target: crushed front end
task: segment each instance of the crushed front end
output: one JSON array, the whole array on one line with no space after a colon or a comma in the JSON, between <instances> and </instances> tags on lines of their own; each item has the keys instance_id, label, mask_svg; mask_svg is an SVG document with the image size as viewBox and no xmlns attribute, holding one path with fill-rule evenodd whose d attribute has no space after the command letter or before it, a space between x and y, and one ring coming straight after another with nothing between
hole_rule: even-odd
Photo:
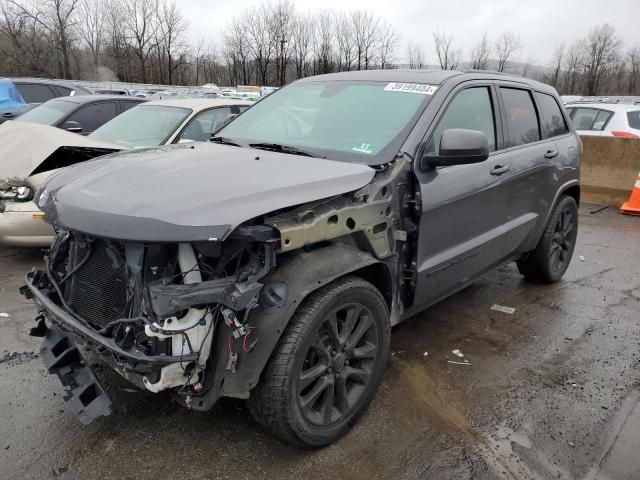
<instances>
[{"instance_id":1,"label":"crushed front end","mask_svg":"<svg viewBox=\"0 0 640 480\"><path fill-rule=\"evenodd\" d=\"M67 406L85 424L100 416L110 414L110 402L77 346L93 352L135 386L154 392L171 390L175 399L186 407L207 410L222 394L224 373L235 373L239 354L250 354L259 340L259 332L250 323L249 314L257 305L263 285L260 281L273 267L278 233L270 227L242 227L223 242L166 243L156 244L109 240L74 232L60 230L46 258L44 269L28 273L22 293L35 301L40 311L38 326L31 333L45 337L40 352L50 372L58 375L66 389ZM271 292L271 300L277 302L278 292Z\"/></svg>"}]
</instances>

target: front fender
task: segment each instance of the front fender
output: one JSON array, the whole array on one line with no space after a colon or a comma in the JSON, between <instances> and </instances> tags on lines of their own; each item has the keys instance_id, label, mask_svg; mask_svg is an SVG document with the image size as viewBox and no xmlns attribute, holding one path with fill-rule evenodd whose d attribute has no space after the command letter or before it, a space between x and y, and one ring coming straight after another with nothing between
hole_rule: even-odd
<instances>
[{"instance_id":1,"label":"front fender","mask_svg":"<svg viewBox=\"0 0 640 480\"><path fill-rule=\"evenodd\" d=\"M208 395L213 400L209 403L206 398L204 405L193 404L193 408L206 410L221 396L248 398L251 390L257 385L262 371L270 357L281 335L298 307L304 300L312 292L342 276L381 262L368 253L348 244L336 242L324 247L308 251L302 250L289 254L276 269L261 281L266 285L263 291L271 284L284 284L288 287L285 299L281 306L266 307L263 303L250 314L248 323L257 329L259 340L252 352L246 354L240 347L235 350L238 355L237 371L233 374L226 369L228 361L228 341L231 329L222 324L215 339L216 345L213 356L214 376L213 388L219 386L219 396Z\"/></svg>"}]
</instances>

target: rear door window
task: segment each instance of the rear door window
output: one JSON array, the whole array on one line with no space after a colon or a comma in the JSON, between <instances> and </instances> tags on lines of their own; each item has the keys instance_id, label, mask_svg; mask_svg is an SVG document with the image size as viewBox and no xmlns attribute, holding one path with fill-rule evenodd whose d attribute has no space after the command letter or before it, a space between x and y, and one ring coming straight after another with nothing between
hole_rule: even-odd
<instances>
[{"instance_id":1,"label":"rear door window","mask_svg":"<svg viewBox=\"0 0 640 480\"><path fill-rule=\"evenodd\" d=\"M22 96L27 103L43 103L51 99L59 96L45 84L34 84L20 83L15 85L20 92Z\"/></svg>"},{"instance_id":2,"label":"rear door window","mask_svg":"<svg viewBox=\"0 0 640 480\"><path fill-rule=\"evenodd\" d=\"M439 153L440 140L443 132L448 129L467 129L481 131L487 136L490 151L496 151L496 136L495 121L490 92L489 87L472 87L461 91L455 96L448 106L438 125L427 150Z\"/></svg>"},{"instance_id":3,"label":"rear door window","mask_svg":"<svg viewBox=\"0 0 640 480\"><path fill-rule=\"evenodd\" d=\"M502 87L500 89L506 113L506 118L508 129L507 142L507 146L513 147L539 141L541 138L538 117L530 91L521 89Z\"/></svg>"},{"instance_id":4,"label":"rear door window","mask_svg":"<svg viewBox=\"0 0 640 480\"><path fill-rule=\"evenodd\" d=\"M544 138L549 138L562 135L568 133L568 128L559 106L555 98L551 95L540 93L536 93L536 97L541 111L541 121L542 131Z\"/></svg>"},{"instance_id":5,"label":"rear door window","mask_svg":"<svg viewBox=\"0 0 640 480\"><path fill-rule=\"evenodd\" d=\"M92 132L116 116L116 106L115 102L103 102L85 106L69 117L66 121L74 121L79 123L82 128L82 132L86 134Z\"/></svg>"}]
</instances>

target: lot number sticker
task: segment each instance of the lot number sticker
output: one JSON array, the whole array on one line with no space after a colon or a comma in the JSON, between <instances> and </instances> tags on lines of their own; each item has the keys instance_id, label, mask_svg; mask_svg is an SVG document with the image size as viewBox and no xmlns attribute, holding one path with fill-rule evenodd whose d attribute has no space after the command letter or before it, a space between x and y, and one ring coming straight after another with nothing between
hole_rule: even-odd
<instances>
[{"instance_id":1,"label":"lot number sticker","mask_svg":"<svg viewBox=\"0 0 640 480\"><path fill-rule=\"evenodd\" d=\"M438 88L439 87L425 84L405 83L394 83L396 82L387 84L384 90L387 91L403 92L408 93L413 93L425 95L433 95Z\"/></svg>"}]
</instances>

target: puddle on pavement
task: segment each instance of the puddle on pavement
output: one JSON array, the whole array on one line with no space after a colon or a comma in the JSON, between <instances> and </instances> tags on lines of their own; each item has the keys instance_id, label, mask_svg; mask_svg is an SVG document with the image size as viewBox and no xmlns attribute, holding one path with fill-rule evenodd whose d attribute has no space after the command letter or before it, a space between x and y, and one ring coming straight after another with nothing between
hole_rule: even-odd
<instances>
[{"instance_id":1,"label":"puddle on pavement","mask_svg":"<svg viewBox=\"0 0 640 480\"><path fill-rule=\"evenodd\" d=\"M438 392L437 385L430 374L427 366L420 363L396 358L392 358L390 364L394 395L396 402L404 397L412 404L415 412L428 420L433 427L454 434L461 434L464 439L482 458L498 477L510 480L521 480L526 479L539 480L540 476L528 468L517 453L518 449L531 450L532 444L526 433L521 431L517 432L505 426L499 426L489 435L478 433L469 424L462 410L463 398L444 399ZM546 470L561 473L560 479L565 472L558 472L557 466L540 457L539 463ZM415 428L421 428L415 418L411 425Z\"/></svg>"}]
</instances>

